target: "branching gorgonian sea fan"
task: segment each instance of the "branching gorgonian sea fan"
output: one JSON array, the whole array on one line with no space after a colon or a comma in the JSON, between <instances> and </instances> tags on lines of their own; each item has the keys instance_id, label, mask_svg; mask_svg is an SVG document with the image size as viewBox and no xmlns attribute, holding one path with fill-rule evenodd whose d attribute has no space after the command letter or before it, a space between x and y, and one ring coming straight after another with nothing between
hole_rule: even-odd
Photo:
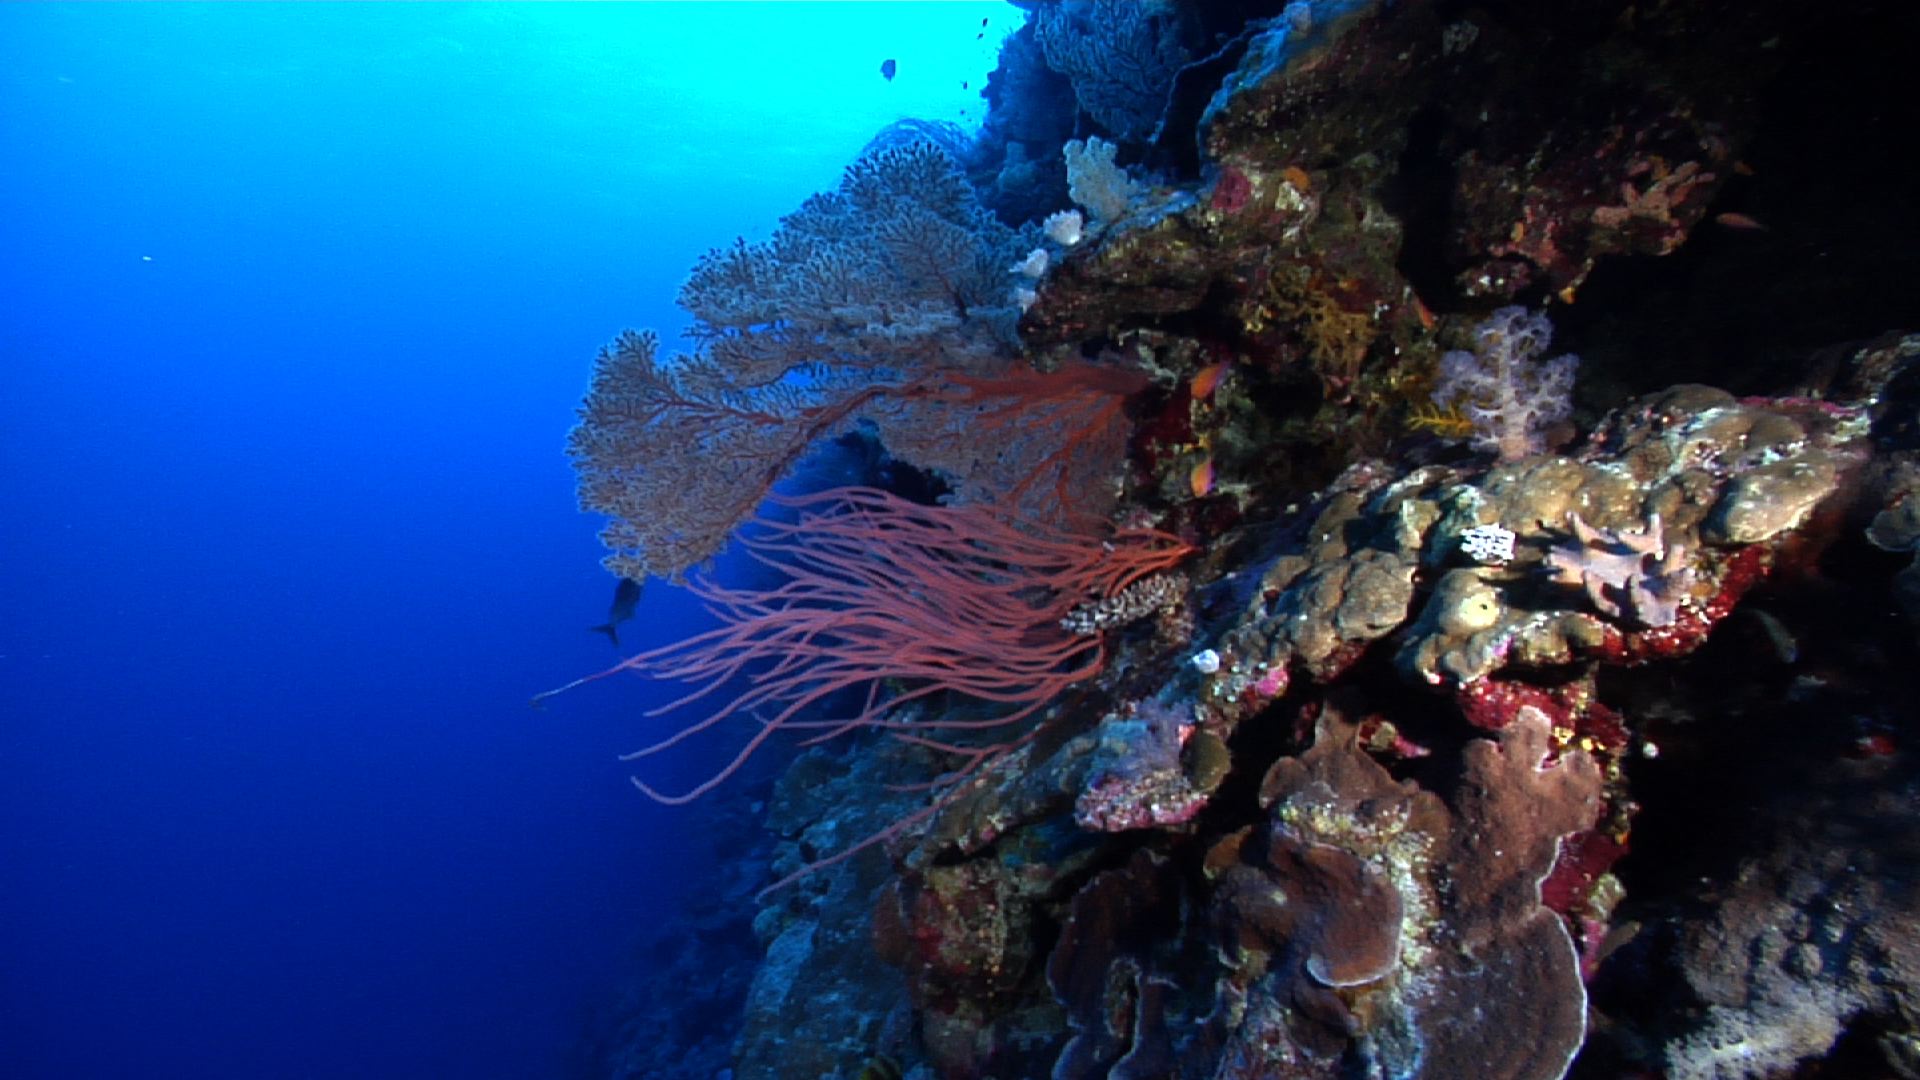
<instances>
[{"instance_id":1,"label":"branching gorgonian sea fan","mask_svg":"<svg viewBox=\"0 0 1920 1080\"><path fill-rule=\"evenodd\" d=\"M812 196L763 244L739 242L702 257L679 299L693 316L694 353L663 358L654 334L627 332L601 353L569 444L583 508L613 518L603 534L609 569L626 578L677 577L713 557L808 448L864 422L894 455L940 474L960 502L995 502L1029 517L1060 522L1069 511L1102 515L1105 505L1066 505L1111 491L1130 429L1121 404L1147 382L1141 371L1076 360L1040 373L1022 358L1014 328L1019 313L1010 269L1037 239L1000 224L982 206L948 153L924 140L868 153L848 169L837 191Z\"/></svg>"}]
</instances>

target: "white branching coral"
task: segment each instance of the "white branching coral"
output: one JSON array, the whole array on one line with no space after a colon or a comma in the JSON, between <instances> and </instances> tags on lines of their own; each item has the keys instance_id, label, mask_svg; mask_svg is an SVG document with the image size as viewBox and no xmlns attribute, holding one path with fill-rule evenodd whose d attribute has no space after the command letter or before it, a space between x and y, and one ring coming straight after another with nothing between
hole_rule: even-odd
<instances>
[{"instance_id":1,"label":"white branching coral","mask_svg":"<svg viewBox=\"0 0 1920 1080\"><path fill-rule=\"evenodd\" d=\"M1460 542L1461 550L1476 562L1486 565L1503 565L1514 558L1516 533L1497 524L1484 524L1467 529L1461 533Z\"/></svg>"}]
</instances>

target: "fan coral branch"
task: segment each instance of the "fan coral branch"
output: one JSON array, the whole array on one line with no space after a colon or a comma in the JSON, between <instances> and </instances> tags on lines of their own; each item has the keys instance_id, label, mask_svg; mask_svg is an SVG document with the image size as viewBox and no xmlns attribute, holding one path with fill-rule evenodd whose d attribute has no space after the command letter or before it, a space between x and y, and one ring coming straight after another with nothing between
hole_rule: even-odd
<instances>
[{"instance_id":1,"label":"fan coral branch","mask_svg":"<svg viewBox=\"0 0 1920 1080\"><path fill-rule=\"evenodd\" d=\"M613 518L599 536L609 552L605 565L619 577L673 576L716 555L738 524L750 516L770 486L803 455L811 443L843 426L858 410L892 388L891 384L823 379L807 384L734 385L711 356L681 356L675 364L658 363L655 335L627 331L599 354L579 423L569 434L568 451L576 466L580 506Z\"/></svg>"},{"instance_id":2,"label":"fan coral branch","mask_svg":"<svg viewBox=\"0 0 1920 1080\"><path fill-rule=\"evenodd\" d=\"M763 244L736 243L703 256L680 296L695 317L696 352L661 361L653 334L627 332L601 353L570 444L583 507L613 518L603 533L608 567L621 577L676 577L711 558L809 447L860 422L872 424L892 454L941 473L961 501L996 501L1031 516L1057 520L1074 511L1098 512L1125 451L1124 398L1145 385L1145 376L1080 361L1040 374L1019 360L1013 326L1018 314L1006 267L1030 244L982 210L952 158L931 143L918 142L869 153L848 169L838 191L812 197Z\"/></svg>"},{"instance_id":3,"label":"fan coral branch","mask_svg":"<svg viewBox=\"0 0 1920 1080\"><path fill-rule=\"evenodd\" d=\"M1036 36L1050 68L1068 77L1080 108L1110 132L1125 140L1144 140L1155 135L1175 76L1190 56L1181 38L1180 10L1177 4L1136 0L1071 0L1036 6L1033 13Z\"/></svg>"}]
</instances>

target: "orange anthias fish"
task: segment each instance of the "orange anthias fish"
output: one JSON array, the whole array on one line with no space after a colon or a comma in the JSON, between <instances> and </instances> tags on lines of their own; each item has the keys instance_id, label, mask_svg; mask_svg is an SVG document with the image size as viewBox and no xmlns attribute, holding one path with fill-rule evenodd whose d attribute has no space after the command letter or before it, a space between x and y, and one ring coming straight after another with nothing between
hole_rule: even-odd
<instances>
[{"instance_id":1,"label":"orange anthias fish","mask_svg":"<svg viewBox=\"0 0 1920 1080\"><path fill-rule=\"evenodd\" d=\"M1418 319L1424 331L1432 331L1437 323L1437 319L1431 310L1421 299L1418 295L1412 295L1412 302Z\"/></svg>"},{"instance_id":2,"label":"orange anthias fish","mask_svg":"<svg viewBox=\"0 0 1920 1080\"><path fill-rule=\"evenodd\" d=\"M1190 487L1195 498L1206 496L1212 490L1215 480L1215 468L1210 456L1203 459L1192 468L1189 475Z\"/></svg>"},{"instance_id":3,"label":"orange anthias fish","mask_svg":"<svg viewBox=\"0 0 1920 1080\"><path fill-rule=\"evenodd\" d=\"M1191 378L1189 387L1192 398L1196 400L1206 400L1211 397L1230 365L1225 361L1219 361L1202 368Z\"/></svg>"}]
</instances>

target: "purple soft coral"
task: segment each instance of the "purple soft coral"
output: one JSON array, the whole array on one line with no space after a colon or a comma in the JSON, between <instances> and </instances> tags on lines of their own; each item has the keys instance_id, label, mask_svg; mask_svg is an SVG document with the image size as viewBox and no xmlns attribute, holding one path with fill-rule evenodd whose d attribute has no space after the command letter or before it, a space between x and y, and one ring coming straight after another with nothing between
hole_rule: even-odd
<instances>
[{"instance_id":1,"label":"purple soft coral","mask_svg":"<svg viewBox=\"0 0 1920 1080\"><path fill-rule=\"evenodd\" d=\"M1586 523L1575 511L1567 515L1572 537L1546 554L1545 565L1555 583L1583 588L1594 606L1606 615L1648 627L1670 626L1677 620L1681 601L1687 599L1695 578L1684 544L1666 544L1661 518L1654 513L1643 531L1598 529Z\"/></svg>"},{"instance_id":2,"label":"purple soft coral","mask_svg":"<svg viewBox=\"0 0 1920 1080\"><path fill-rule=\"evenodd\" d=\"M1569 354L1542 361L1537 359L1545 350L1553 332L1550 321L1542 314L1531 313L1521 306L1501 307L1474 329L1474 349L1449 352L1441 360L1439 382L1432 399L1443 408L1457 401L1475 430L1474 446L1494 451L1502 461L1518 460L1544 449L1544 430L1567 417L1578 358Z\"/></svg>"}]
</instances>

